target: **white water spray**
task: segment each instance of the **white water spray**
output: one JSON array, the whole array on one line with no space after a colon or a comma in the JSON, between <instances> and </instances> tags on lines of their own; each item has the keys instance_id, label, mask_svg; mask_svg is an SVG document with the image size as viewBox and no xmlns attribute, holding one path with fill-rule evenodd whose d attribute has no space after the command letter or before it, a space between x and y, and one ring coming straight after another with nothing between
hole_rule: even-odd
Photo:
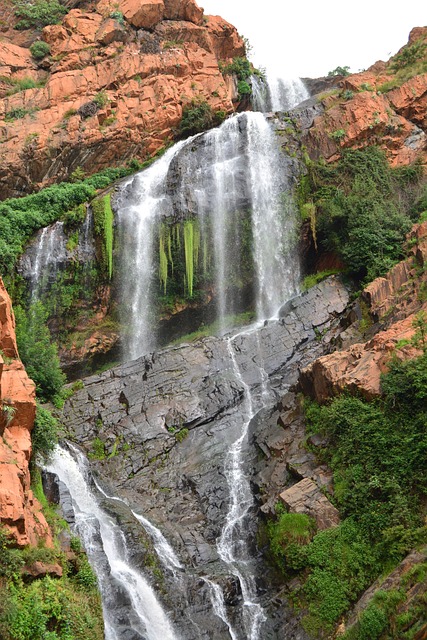
<instances>
[{"instance_id":1,"label":"white water spray","mask_svg":"<svg viewBox=\"0 0 427 640\"><path fill-rule=\"evenodd\" d=\"M54 224L42 229L37 238L34 263L32 271L30 286L31 290L31 297L33 302L38 299L46 287L48 280L55 278L60 263L66 259L66 238L63 230L64 222L55 222Z\"/></svg>"}]
</instances>

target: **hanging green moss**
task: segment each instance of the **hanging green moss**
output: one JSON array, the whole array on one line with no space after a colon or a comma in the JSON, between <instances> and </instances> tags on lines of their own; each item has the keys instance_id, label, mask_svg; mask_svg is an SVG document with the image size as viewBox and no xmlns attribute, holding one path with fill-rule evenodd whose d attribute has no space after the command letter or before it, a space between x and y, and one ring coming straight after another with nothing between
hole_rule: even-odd
<instances>
[{"instance_id":1,"label":"hanging green moss","mask_svg":"<svg viewBox=\"0 0 427 640\"><path fill-rule=\"evenodd\" d=\"M186 221L184 224L184 247L185 255L186 277L186 281L188 293L191 298L193 294L194 268L194 229L192 221Z\"/></svg>"},{"instance_id":2,"label":"hanging green moss","mask_svg":"<svg viewBox=\"0 0 427 640\"><path fill-rule=\"evenodd\" d=\"M159 276L161 285L163 289L164 294L166 294L167 285L168 269L168 258L165 251L164 242L164 238L161 232L159 239Z\"/></svg>"},{"instance_id":3,"label":"hanging green moss","mask_svg":"<svg viewBox=\"0 0 427 640\"><path fill-rule=\"evenodd\" d=\"M185 256L186 278L186 284L189 297L193 297L194 271L197 266L200 244L200 230L196 221L188 220L184 222L184 248Z\"/></svg>"},{"instance_id":4,"label":"hanging green moss","mask_svg":"<svg viewBox=\"0 0 427 640\"><path fill-rule=\"evenodd\" d=\"M104 273L110 280L113 272L113 212L111 208L111 193L106 195L92 202L92 209L94 217L94 229L95 233L101 240L101 265Z\"/></svg>"}]
</instances>

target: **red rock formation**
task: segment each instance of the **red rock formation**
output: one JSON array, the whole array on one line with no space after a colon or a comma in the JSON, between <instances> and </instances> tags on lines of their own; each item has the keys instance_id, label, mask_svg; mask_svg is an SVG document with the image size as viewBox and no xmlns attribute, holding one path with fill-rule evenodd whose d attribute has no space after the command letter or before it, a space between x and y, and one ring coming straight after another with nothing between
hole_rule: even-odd
<instances>
[{"instance_id":1,"label":"red rock formation","mask_svg":"<svg viewBox=\"0 0 427 640\"><path fill-rule=\"evenodd\" d=\"M393 267L386 277L378 278L365 288L362 294L362 298L368 306L369 312L374 321L383 321L386 326L365 344L354 344L345 350L335 352L317 359L301 372L300 383L305 393L321 403L345 390L363 395L368 400L380 395L380 375L387 371L387 365L393 355L401 359L408 359L420 354L410 342L415 333L414 323L416 314L421 310L427 311L427 303L421 303L420 288L426 286L427 278L425 273L420 276L417 271L417 267L425 267L427 256L427 222L414 226L408 237L410 257Z\"/></svg>"},{"instance_id":2,"label":"red rock formation","mask_svg":"<svg viewBox=\"0 0 427 640\"><path fill-rule=\"evenodd\" d=\"M0 377L0 523L9 530L12 538L20 547L29 544L36 545L42 538L48 546L52 544L51 534L39 503L34 497L30 484L29 462L31 455L31 431L33 427L36 407L35 396L35 385L29 378L19 358L16 345L14 319L10 299L0 278Z\"/></svg>"},{"instance_id":3,"label":"red rock formation","mask_svg":"<svg viewBox=\"0 0 427 640\"><path fill-rule=\"evenodd\" d=\"M384 93L380 90L383 85L394 78L393 59L388 63L378 62L366 71L344 78L338 82L340 89L330 93L321 99L325 109L324 113L315 118L313 125L305 137L304 141L312 158L317 159L323 157L330 162L338 160L341 148L361 148L368 145L378 145L386 151L389 161L395 166L410 163L421 157L425 161L427 146L426 128L427 122L427 73L416 75L397 88ZM418 40L427 38L427 28L416 28L411 31L408 46Z\"/></svg>"},{"instance_id":4,"label":"red rock formation","mask_svg":"<svg viewBox=\"0 0 427 640\"><path fill-rule=\"evenodd\" d=\"M183 106L194 98L206 100L214 110L234 111L235 88L231 77L222 75L218 62L244 55L244 44L234 27L219 17L203 18L203 12L193 0L100 0L91 13L78 9L71 9L60 24L44 27L41 38L51 47L51 55L38 64L31 58L28 48L17 46L6 40L0 43L0 75L11 83L23 77L30 77L42 86L7 95L11 84L0 84L0 132L4 154L0 160L0 191L3 198L66 178L79 165L89 174L106 167L119 165L134 157L144 159L172 139L181 119ZM98 103L91 112L77 111L96 98ZM115 19L121 12L125 21Z\"/></svg>"}]
</instances>

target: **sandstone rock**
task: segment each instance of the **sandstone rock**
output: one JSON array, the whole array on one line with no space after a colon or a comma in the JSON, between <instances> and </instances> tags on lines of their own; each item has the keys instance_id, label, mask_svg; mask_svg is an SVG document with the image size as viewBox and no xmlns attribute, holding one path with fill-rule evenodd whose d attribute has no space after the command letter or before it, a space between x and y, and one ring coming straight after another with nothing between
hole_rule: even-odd
<instances>
[{"instance_id":1,"label":"sandstone rock","mask_svg":"<svg viewBox=\"0 0 427 640\"><path fill-rule=\"evenodd\" d=\"M10 358L17 358L18 354L15 333L15 322L12 310L10 298L4 286L2 279L0 277L0 343L3 356Z\"/></svg>"},{"instance_id":2,"label":"sandstone rock","mask_svg":"<svg viewBox=\"0 0 427 640\"><path fill-rule=\"evenodd\" d=\"M164 0L121 0L118 4L119 9L127 20L136 28L152 28L163 19L165 11Z\"/></svg>"},{"instance_id":3,"label":"sandstone rock","mask_svg":"<svg viewBox=\"0 0 427 640\"><path fill-rule=\"evenodd\" d=\"M35 398L35 385L29 378L22 364L18 359L15 334L15 325L10 299L0 277L0 351L13 361L4 363L1 357L0 368L0 453L0 521L9 531L17 545L37 544L42 539L48 546L52 544L51 534L38 502L34 497L30 487L29 461L31 454L31 438L30 433L33 427L36 407ZM11 407L6 413L5 406Z\"/></svg>"},{"instance_id":4,"label":"sandstone rock","mask_svg":"<svg viewBox=\"0 0 427 640\"><path fill-rule=\"evenodd\" d=\"M183 20L191 22L197 25L201 25L203 22L203 9L198 6L195 0L164 0L165 10L164 18L168 20Z\"/></svg>"},{"instance_id":5,"label":"sandstone rock","mask_svg":"<svg viewBox=\"0 0 427 640\"><path fill-rule=\"evenodd\" d=\"M55 564L37 561L29 565L25 565L22 570L22 573L25 579L26 578L30 577L34 579L44 578L48 575L51 577L61 578L63 574L63 569L59 564L55 563Z\"/></svg>"},{"instance_id":6,"label":"sandstone rock","mask_svg":"<svg viewBox=\"0 0 427 640\"><path fill-rule=\"evenodd\" d=\"M1 196L22 195L23 191L65 179L79 165L89 174L109 166L123 164L131 158L146 159L172 139L182 116L182 105L196 96L207 101L214 110L234 111L235 88L231 76L222 77L217 60L244 54L244 45L235 28L218 18L207 24L201 19L203 11L192 1L175 0L164 5L162 0L142 3L137 0L110 1L100 0L96 12L89 13L79 9L72 9L60 24L45 26L42 37L50 45L53 59L49 74L40 70L30 61L23 72L30 68L36 79L47 79L46 86L19 92L0 101L0 123L3 147L9 161L0 167ZM84 122L70 115L92 101L99 92L103 92L107 100L105 113L86 118ZM119 10L137 25L150 23L156 33L140 30L136 35L130 27L123 28L109 16ZM6 113L14 109L29 111L28 115L10 122L3 121ZM182 45L161 50L159 45L160 41L182 41ZM5 67L4 76L20 72L21 67ZM24 63L23 52L19 50L16 58ZM24 141L33 140L31 147ZM13 57L9 51L6 61ZM162 22L165 13L168 19Z\"/></svg>"},{"instance_id":7,"label":"sandstone rock","mask_svg":"<svg viewBox=\"0 0 427 640\"><path fill-rule=\"evenodd\" d=\"M300 382L303 391L318 402L322 403L346 390L358 394L369 400L379 396L381 392L380 385L380 376L387 371L387 364L394 354L401 359L413 358L421 353L409 343L415 332L414 326L415 314L412 314L402 320L394 323L387 330L377 333L373 339L365 344L354 344L349 349L333 353L319 358L301 371ZM396 345L403 340L408 345L396 351Z\"/></svg>"},{"instance_id":8,"label":"sandstone rock","mask_svg":"<svg viewBox=\"0 0 427 640\"><path fill-rule=\"evenodd\" d=\"M319 530L322 530L337 526L340 522L338 510L334 507L313 481L307 477L280 494L280 498L291 513L304 513L315 519Z\"/></svg>"}]
</instances>

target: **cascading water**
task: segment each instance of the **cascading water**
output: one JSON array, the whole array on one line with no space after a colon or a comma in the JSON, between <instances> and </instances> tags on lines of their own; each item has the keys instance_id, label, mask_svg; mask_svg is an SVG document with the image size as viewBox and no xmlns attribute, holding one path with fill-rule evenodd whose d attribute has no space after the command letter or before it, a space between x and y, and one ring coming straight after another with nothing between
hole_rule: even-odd
<instances>
[{"instance_id":1,"label":"cascading water","mask_svg":"<svg viewBox=\"0 0 427 640\"><path fill-rule=\"evenodd\" d=\"M39 233L37 238L33 268L32 267L30 286L32 302L38 299L46 287L49 281L55 279L60 263L64 261L66 257L66 239L63 228L64 222L57 222L50 226L43 228Z\"/></svg>"},{"instance_id":2,"label":"cascading water","mask_svg":"<svg viewBox=\"0 0 427 640\"><path fill-rule=\"evenodd\" d=\"M244 389L244 395L242 411L242 425L239 437L235 441L230 448L225 459L224 470L229 490L230 500L229 508L221 535L217 543L218 553L220 557L238 579L241 587L243 602L243 619L247 640L258 640L261 627L266 618L262 608L257 601L256 588L247 541L247 534L246 519L253 504L253 498L249 482L245 476L243 468L243 452L248 433L249 425L257 410L254 405L250 387L244 380L237 364L233 342L239 336L245 335L249 332L241 332L227 339L227 347L233 374ZM260 323L252 326L248 331L252 332L259 328ZM232 637L236 637L233 632Z\"/></svg>"},{"instance_id":3,"label":"cascading water","mask_svg":"<svg viewBox=\"0 0 427 640\"><path fill-rule=\"evenodd\" d=\"M288 111L310 97L309 93L303 82L300 78L287 79L267 73L266 80L260 79L256 76L252 76L252 92L254 109L264 113L269 112Z\"/></svg>"},{"instance_id":4,"label":"cascading water","mask_svg":"<svg viewBox=\"0 0 427 640\"><path fill-rule=\"evenodd\" d=\"M155 226L159 217L171 215L172 211L171 199L165 191L164 182L172 159L184 143L178 143L148 169L130 180L133 195L119 207L119 221L122 233L123 299L129 302L124 323L126 327L125 352L125 359L133 359L155 347L155 332L152 314L152 291L156 268L153 257ZM124 186L125 193L129 183Z\"/></svg>"},{"instance_id":5,"label":"cascading water","mask_svg":"<svg viewBox=\"0 0 427 640\"><path fill-rule=\"evenodd\" d=\"M156 597L152 588L140 573L131 567L127 557L127 549L123 533L115 522L98 504L87 482L87 471L85 461L81 453L77 461L65 450L57 446L51 462L45 468L55 474L67 486L72 498L77 530L84 543L90 561L97 575L103 602L105 633L106 640L119 640L127 636L130 627L132 631L132 638L144 640L176 640L177 637L167 616ZM117 595L118 591L128 603L128 627L125 631L122 626L124 615L122 601L119 615L117 615Z\"/></svg>"},{"instance_id":6,"label":"cascading water","mask_svg":"<svg viewBox=\"0 0 427 640\"><path fill-rule=\"evenodd\" d=\"M185 292L191 301L193 272L201 271L200 279L205 279L205 289L213 288L219 332L232 328L228 317L248 307L244 292L251 288L251 306L255 307L257 318L269 317L274 309L296 291L299 275L293 247L296 221L291 195L293 183L284 155L280 153L275 135L265 117L259 113L246 113L227 119L221 127L176 145L149 169L139 174L124 186L119 201L119 221L122 235L123 257L122 261L124 313L124 324L126 328L126 358L134 358L156 347L155 289L160 268L165 290L160 295L167 293L167 275L170 280L175 269L171 247L171 232L160 238L160 267L156 265L154 245L161 225L180 220L184 228L184 239L177 242L185 245Z\"/></svg>"}]
</instances>

